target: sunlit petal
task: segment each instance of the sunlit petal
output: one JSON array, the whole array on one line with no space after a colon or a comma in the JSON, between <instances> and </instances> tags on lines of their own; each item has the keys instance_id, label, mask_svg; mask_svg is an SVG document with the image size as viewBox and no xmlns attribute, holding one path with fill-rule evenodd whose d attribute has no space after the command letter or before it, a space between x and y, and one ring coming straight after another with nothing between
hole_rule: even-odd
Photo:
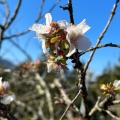
<instances>
[{"instance_id":1,"label":"sunlit petal","mask_svg":"<svg viewBox=\"0 0 120 120\"><path fill-rule=\"evenodd\" d=\"M3 82L3 86L6 90L7 87L9 87L9 83L5 81Z\"/></svg>"},{"instance_id":2,"label":"sunlit petal","mask_svg":"<svg viewBox=\"0 0 120 120\"><path fill-rule=\"evenodd\" d=\"M48 14L45 14L46 21L46 25L48 25L49 26L52 21L52 17L50 13L46 13Z\"/></svg>"},{"instance_id":3,"label":"sunlit petal","mask_svg":"<svg viewBox=\"0 0 120 120\"><path fill-rule=\"evenodd\" d=\"M91 45L91 43L88 38L87 38L83 36L81 37L78 39L77 38L77 43L76 48L82 50L87 50Z\"/></svg>"},{"instance_id":4,"label":"sunlit petal","mask_svg":"<svg viewBox=\"0 0 120 120\"><path fill-rule=\"evenodd\" d=\"M48 61L47 64L47 70L48 68L47 72L50 73L54 68L54 62L52 61Z\"/></svg>"},{"instance_id":5,"label":"sunlit petal","mask_svg":"<svg viewBox=\"0 0 120 120\"><path fill-rule=\"evenodd\" d=\"M113 82L113 86L118 87L120 87L120 80L116 80Z\"/></svg>"},{"instance_id":6,"label":"sunlit petal","mask_svg":"<svg viewBox=\"0 0 120 120\"><path fill-rule=\"evenodd\" d=\"M43 53L47 53L46 45L45 44L45 40L42 40L42 45Z\"/></svg>"},{"instance_id":7,"label":"sunlit petal","mask_svg":"<svg viewBox=\"0 0 120 120\"><path fill-rule=\"evenodd\" d=\"M8 103L9 105L11 101L12 102L15 98L15 95L13 93L12 95L4 94L2 100L1 98L1 103L7 105Z\"/></svg>"},{"instance_id":8,"label":"sunlit petal","mask_svg":"<svg viewBox=\"0 0 120 120\"><path fill-rule=\"evenodd\" d=\"M70 44L70 48L69 52L66 56L66 57L70 57L72 54L76 52L76 48L75 48L74 44Z\"/></svg>"},{"instance_id":9,"label":"sunlit petal","mask_svg":"<svg viewBox=\"0 0 120 120\"><path fill-rule=\"evenodd\" d=\"M91 28L87 25L86 24L86 20L84 19L81 23L76 26L80 27L78 28L82 30L82 34L83 34L89 30Z\"/></svg>"},{"instance_id":10,"label":"sunlit petal","mask_svg":"<svg viewBox=\"0 0 120 120\"><path fill-rule=\"evenodd\" d=\"M58 24L61 29L67 29L68 25L69 26L68 22L64 20L60 20L59 22L58 20Z\"/></svg>"}]
</instances>

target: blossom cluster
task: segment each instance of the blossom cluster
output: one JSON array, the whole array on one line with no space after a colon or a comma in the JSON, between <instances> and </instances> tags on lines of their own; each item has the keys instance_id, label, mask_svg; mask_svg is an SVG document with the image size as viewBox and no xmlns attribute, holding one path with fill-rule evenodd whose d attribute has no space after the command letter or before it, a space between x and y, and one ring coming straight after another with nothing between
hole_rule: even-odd
<instances>
[{"instance_id":1,"label":"blossom cluster","mask_svg":"<svg viewBox=\"0 0 120 120\"><path fill-rule=\"evenodd\" d=\"M35 71L37 71L39 68L40 62L41 61L37 60L34 62L26 62L22 64L21 64L20 68L22 72L23 73L31 69Z\"/></svg>"},{"instance_id":2,"label":"blossom cluster","mask_svg":"<svg viewBox=\"0 0 120 120\"><path fill-rule=\"evenodd\" d=\"M0 77L0 101L1 103L6 105L9 104L14 100L15 96L14 94L10 94L8 90L9 84L9 83L5 81L3 83L2 81L2 77Z\"/></svg>"},{"instance_id":3,"label":"blossom cluster","mask_svg":"<svg viewBox=\"0 0 120 120\"><path fill-rule=\"evenodd\" d=\"M109 83L105 84L101 84L100 86L101 91L102 90L104 95L109 96L113 96L117 94L120 90L120 80L115 80L112 84L111 82L108 84Z\"/></svg>"},{"instance_id":4,"label":"blossom cluster","mask_svg":"<svg viewBox=\"0 0 120 120\"><path fill-rule=\"evenodd\" d=\"M91 43L87 37L83 36L85 32L86 32L91 28L87 25L86 24L86 20L84 19L81 23L77 25L73 24L69 24L67 21L63 20L61 20L57 22L52 22L52 17L50 13L47 13L46 15L45 13L46 23L45 25L41 24L33 24L33 25L31 28L30 26L30 30L37 32L36 33L37 38L41 39L42 43L42 45L43 53L46 54L47 60L48 58L47 64L48 72L50 72L53 70L68 69L67 67L67 63L66 62L68 58L76 52L76 49L83 50L85 50L89 48L91 44Z\"/></svg>"}]
</instances>

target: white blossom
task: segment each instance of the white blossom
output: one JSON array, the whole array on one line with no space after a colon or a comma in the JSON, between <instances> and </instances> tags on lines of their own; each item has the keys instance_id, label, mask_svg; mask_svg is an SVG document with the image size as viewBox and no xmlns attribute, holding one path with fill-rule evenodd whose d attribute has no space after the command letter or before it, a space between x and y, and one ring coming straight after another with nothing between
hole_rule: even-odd
<instances>
[{"instance_id":1,"label":"white blossom","mask_svg":"<svg viewBox=\"0 0 120 120\"><path fill-rule=\"evenodd\" d=\"M116 80L113 82L113 86L117 88L119 88L120 86L120 80Z\"/></svg>"},{"instance_id":2,"label":"white blossom","mask_svg":"<svg viewBox=\"0 0 120 120\"><path fill-rule=\"evenodd\" d=\"M84 19L81 23L76 26L77 25L72 25L67 28L67 32L68 32L67 36L67 40L68 40L70 44L70 48L69 53L65 56L69 57L74 53L76 52L76 49L83 50L85 50L89 48L91 44L91 43L88 38L87 38L84 36L83 36L85 32L86 32L91 28L87 25L86 24L86 20Z\"/></svg>"},{"instance_id":3,"label":"white blossom","mask_svg":"<svg viewBox=\"0 0 120 120\"><path fill-rule=\"evenodd\" d=\"M0 77L0 85L1 89L3 87L5 90L8 86L9 88L9 83L5 81L3 83L2 81L2 77Z\"/></svg>"},{"instance_id":4,"label":"white blossom","mask_svg":"<svg viewBox=\"0 0 120 120\"><path fill-rule=\"evenodd\" d=\"M46 37L43 35L49 33L51 29L50 23L52 22L52 17L50 13L46 13L48 14L45 14L46 21L46 25L40 24L35 24L37 23L33 24L33 26L29 28L31 30L36 32L36 34L37 38L41 39L42 43L42 45L43 53L47 53L47 50L45 45Z\"/></svg>"},{"instance_id":5,"label":"white blossom","mask_svg":"<svg viewBox=\"0 0 120 120\"><path fill-rule=\"evenodd\" d=\"M1 98L1 103L7 105L11 103L15 98L15 95L13 93L12 95L4 94L2 100Z\"/></svg>"}]
</instances>

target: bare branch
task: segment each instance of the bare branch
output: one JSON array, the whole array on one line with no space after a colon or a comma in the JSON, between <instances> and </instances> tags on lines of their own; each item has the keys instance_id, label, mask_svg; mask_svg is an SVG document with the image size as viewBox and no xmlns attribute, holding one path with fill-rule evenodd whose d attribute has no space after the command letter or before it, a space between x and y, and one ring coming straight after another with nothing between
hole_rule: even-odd
<instances>
[{"instance_id":1,"label":"bare branch","mask_svg":"<svg viewBox=\"0 0 120 120\"><path fill-rule=\"evenodd\" d=\"M28 60L32 60L32 59L28 53L21 47L15 42L12 40L9 41L15 46L25 55L26 55L26 56Z\"/></svg>"},{"instance_id":2,"label":"bare branch","mask_svg":"<svg viewBox=\"0 0 120 120\"><path fill-rule=\"evenodd\" d=\"M43 88L45 92L46 98L48 104L48 108L50 115L49 119L54 120L53 111L53 107L52 102L51 95L49 91L49 89L43 79L39 74L36 74L36 78L39 82L40 84Z\"/></svg>"},{"instance_id":3,"label":"bare branch","mask_svg":"<svg viewBox=\"0 0 120 120\"><path fill-rule=\"evenodd\" d=\"M65 115L69 109L73 104L78 97L81 93L80 89L77 94L71 102L69 103L64 112L60 119L61 120L62 120Z\"/></svg>"},{"instance_id":4,"label":"bare branch","mask_svg":"<svg viewBox=\"0 0 120 120\"><path fill-rule=\"evenodd\" d=\"M98 106L98 110L106 113L115 120L120 120L120 118L114 115L108 110L103 109L99 107Z\"/></svg>"},{"instance_id":5,"label":"bare branch","mask_svg":"<svg viewBox=\"0 0 120 120\"><path fill-rule=\"evenodd\" d=\"M114 104L120 104L120 100L115 100L111 102Z\"/></svg>"},{"instance_id":6,"label":"bare branch","mask_svg":"<svg viewBox=\"0 0 120 120\"><path fill-rule=\"evenodd\" d=\"M60 92L62 97L63 97L63 99L65 102L69 107L65 109L67 110L63 113L64 115L63 114L63 118L64 116L69 109L70 107L74 107L72 108L78 113L79 113L79 109L72 103L76 100L72 101L71 101L69 97L67 95L65 91L62 86L62 85L58 79L56 79L55 78L54 83L58 88ZM77 96L77 95L76 94L76 96Z\"/></svg>"},{"instance_id":7,"label":"bare branch","mask_svg":"<svg viewBox=\"0 0 120 120\"><path fill-rule=\"evenodd\" d=\"M9 22L7 24L6 22L5 29L6 29L12 24L16 17L20 8L22 0L18 0L18 3L14 11L14 13L12 17L11 17Z\"/></svg>"},{"instance_id":8,"label":"bare branch","mask_svg":"<svg viewBox=\"0 0 120 120\"><path fill-rule=\"evenodd\" d=\"M101 48L106 47L115 47L120 48L120 44L107 43L109 44L105 44L99 45L95 47L95 46L91 48L89 48L89 49L79 53L79 57L80 56L86 53L87 52L92 51L92 50Z\"/></svg>"},{"instance_id":9,"label":"bare branch","mask_svg":"<svg viewBox=\"0 0 120 120\"><path fill-rule=\"evenodd\" d=\"M65 6L61 6L59 7L64 9L62 10L68 10L69 12L70 19L70 23L74 24L73 11L72 4L72 0L68 0L68 4Z\"/></svg>"},{"instance_id":10,"label":"bare branch","mask_svg":"<svg viewBox=\"0 0 120 120\"><path fill-rule=\"evenodd\" d=\"M10 12L9 7L6 0L4 0L4 3L6 11L6 15L3 22L3 23L4 28L7 22L8 16L9 18Z\"/></svg>"},{"instance_id":11,"label":"bare branch","mask_svg":"<svg viewBox=\"0 0 120 120\"><path fill-rule=\"evenodd\" d=\"M108 26L109 27L112 20L115 14L116 10L119 0L116 0L115 4L114 4L112 9L111 12L110 16L107 23L99 37L95 46L96 47L99 45L107 30L108 30ZM90 55L90 56L87 62L84 67L84 72L85 74L91 61L93 57L96 50L95 48Z\"/></svg>"},{"instance_id":12,"label":"bare branch","mask_svg":"<svg viewBox=\"0 0 120 120\"><path fill-rule=\"evenodd\" d=\"M28 29L22 32L18 33L8 36L3 37L2 40L9 39L14 38L12 37L17 37L28 33L30 30ZM39 13L38 12L38 16L37 19L33 22L36 23L40 20L40 19L44 17L44 15L42 15L42 9L44 4L44 0L42 0L42 2ZM56 6L60 1L61 0L59 0L46 12L51 12Z\"/></svg>"}]
</instances>

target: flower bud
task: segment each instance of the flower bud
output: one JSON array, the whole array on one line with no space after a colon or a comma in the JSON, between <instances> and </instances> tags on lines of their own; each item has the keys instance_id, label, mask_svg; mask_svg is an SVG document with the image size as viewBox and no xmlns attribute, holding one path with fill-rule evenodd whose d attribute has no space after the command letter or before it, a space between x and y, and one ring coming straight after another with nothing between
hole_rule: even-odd
<instances>
[{"instance_id":1,"label":"flower bud","mask_svg":"<svg viewBox=\"0 0 120 120\"><path fill-rule=\"evenodd\" d=\"M61 47L64 49L69 49L70 45L68 41L69 40L63 40L61 43Z\"/></svg>"},{"instance_id":2,"label":"flower bud","mask_svg":"<svg viewBox=\"0 0 120 120\"><path fill-rule=\"evenodd\" d=\"M66 64L66 58L63 56L60 57L56 60L59 61L61 63Z\"/></svg>"},{"instance_id":3,"label":"flower bud","mask_svg":"<svg viewBox=\"0 0 120 120\"><path fill-rule=\"evenodd\" d=\"M49 55L46 57L52 61L54 61L56 57L52 55Z\"/></svg>"},{"instance_id":4,"label":"flower bud","mask_svg":"<svg viewBox=\"0 0 120 120\"><path fill-rule=\"evenodd\" d=\"M50 43L54 44L58 42L59 40L59 38L57 37L53 37L52 39L51 37Z\"/></svg>"}]
</instances>

